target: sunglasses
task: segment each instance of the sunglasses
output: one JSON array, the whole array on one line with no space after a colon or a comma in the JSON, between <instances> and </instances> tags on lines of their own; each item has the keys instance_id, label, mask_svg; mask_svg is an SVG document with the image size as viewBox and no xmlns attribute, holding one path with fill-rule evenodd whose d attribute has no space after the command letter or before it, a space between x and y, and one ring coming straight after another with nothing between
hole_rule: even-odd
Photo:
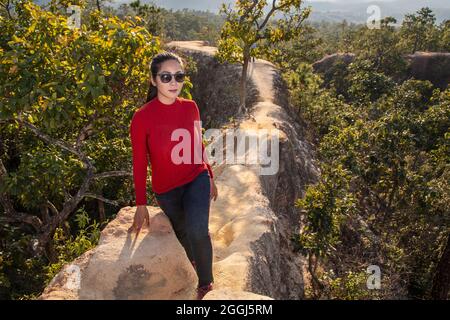
<instances>
[{"instance_id":1,"label":"sunglasses","mask_svg":"<svg viewBox=\"0 0 450 320\"><path fill-rule=\"evenodd\" d=\"M162 83L167 83L171 82L172 78L172 75L175 79L175 81L180 83L184 82L186 75L185 73L177 73L173 74L169 73L162 73L158 74L155 74L159 76Z\"/></svg>"}]
</instances>

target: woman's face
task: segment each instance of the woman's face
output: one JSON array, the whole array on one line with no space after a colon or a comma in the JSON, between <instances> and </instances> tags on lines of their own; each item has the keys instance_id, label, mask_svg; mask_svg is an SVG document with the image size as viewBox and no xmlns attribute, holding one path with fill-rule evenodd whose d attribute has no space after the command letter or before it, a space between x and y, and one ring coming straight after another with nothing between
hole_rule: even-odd
<instances>
[{"instance_id":1,"label":"woman's face","mask_svg":"<svg viewBox=\"0 0 450 320\"><path fill-rule=\"evenodd\" d=\"M184 72L179 62L173 59L164 61L160 66L160 70L154 79L152 76L151 80L152 84L157 87L158 93L160 94L169 100L176 98L180 93L184 84L176 81L174 75L172 74ZM171 73L172 75L171 81L167 83L163 83L161 80L160 75L165 73Z\"/></svg>"}]
</instances>

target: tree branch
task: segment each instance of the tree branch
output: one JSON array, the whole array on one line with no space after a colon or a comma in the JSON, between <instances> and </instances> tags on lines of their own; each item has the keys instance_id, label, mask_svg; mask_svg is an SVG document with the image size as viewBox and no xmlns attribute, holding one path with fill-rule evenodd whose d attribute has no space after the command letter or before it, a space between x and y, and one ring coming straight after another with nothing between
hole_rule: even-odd
<instances>
[{"instance_id":1,"label":"tree branch","mask_svg":"<svg viewBox=\"0 0 450 320\"><path fill-rule=\"evenodd\" d=\"M13 20L14 19L11 14L10 9L10 0L6 0L8 1L6 3L0 2L0 5L5 8L6 12L7 12L9 19Z\"/></svg>"},{"instance_id":2,"label":"tree branch","mask_svg":"<svg viewBox=\"0 0 450 320\"><path fill-rule=\"evenodd\" d=\"M253 2L252 6L248 8L240 18L239 20L239 24L242 24L244 20L245 19L249 16L252 11L258 3L258 0L253 0Z\"/></svg>"},{"instance_id":3,"label":"tree branch","mask_svg":"<svg viewBox=\"0 0 450 320\"><path fill-rule=\"evenodd\" d=\"M2 205L7 216L12 216L16 213L11 200L7 194L5 193L0 193L0 202ZM3 186L4 180L7 174L7 171L1 159L0 160L0 182Z\"/></svg>"},{"instance_id":4,"label":"tree branch","mask_svg":"<svg viewBox=\"0 0 450 320\"><path fill-rule=\"evenodd\" d=\"M93 175L93 179L100 179L110 177L127 176L131 176L133 175L132 172L124 171L111 171L109 172L105 172Z\"/></svg>"},{"instance_id":5,"label":"tree branch","mask_svg":"<svg viewBox=\"0 0 450 320\"><path fill-rule=\"evenodd\" d=\"M36 216L24 213L16 212L11 216L6 216L0 217L0 221L2 224L5 223L19 223L31 225L37 232L41 232L43 224L41 220Z\"/></svg>"},{"instance_id":6,"label":"tree branch","mask_svg":"<svg viewBox=\"0 0 450 320\"><path fill-rule=\"evenodd\" d=\"M39 130L36 126L24 120L19 116L17 120L23 125L32 131L37 137L51 145L55 145L79 157L83 162L87 168L93 168L91 161L87 158L85 154L72 147L67 143L61 140L53 138Z\"/></svg>"},{"instance_id":7,"label":"tree branch","mask_svg":"<svg viewBox=\"0 0 450 320\"><path fill-rule=\"evenodd\" d=\"M94 127L93 129L93 124L94 123L90 122L88 124L81 129L79 134L75 145L75 149L79 151L82 143L92 134Z\"/></svg>"},{"instance_id":8,"label":"tree branch","mask_svg":"<svg viewBox=\"0 0 450 320\"><path fill-rule=\"evenodd\" d=\"M75 210L77 206L84 197L85 193L86 194L93 176L94 167L90 166L87 170L87 174L83 182L76 195L65 202L62 209L59 214L51 217L50 223L43 227L43 231L41 233L38 238L38 244L41 249L51 240L51 236L56 229L62 222L67 220L68 216Z\"/></svg>"},{"instance_id":9,"label":"tree branch","mask_svg":"<svg viewBox=\"0 0 450 320\"><path fill-rule=\"evenodd\" d=\"M111 204L118 207L120 206L118 202L116 201L107 199L99 195L94 194L90 193L85 193L84 196L87 197L97 199L103 201L103 202Z\"/></svg>"},{"instance_id":10,"label":"tree branch","mask_svg":"<svg viewBox=\"0 0 450 320\"><path fill-rule=\"evenodd\" d=\"M257 30L258 34L265 26L274 12L277 10L279 10L289 6L290 5L288 2L283 5L281 5L277 7L276 4L276 0L273 0L272 7L270 11L268 13L262 24L261 24L259 29Z\"/></svg>"},{"instance_id":11,"label":"tree branch","mask_svg":"<svg viewBox=\"0 0 450 320\"><path fill-rule=\"evenodd\" d=\"M93 122L96 120L110 120L112 119L108 116L104 116L99 118L99 114L96 112L91 116L90 116L87 124L81 129L77 138L77 143L76 141L75 147L77 151L80 151L81 144L88 138L96 134L94 128ZM103 129L104 128L99 128L101 129L97 131L102 131ZM110 126L105 126L105 128L109 127Z\"/></svg>"},{"instance_id":12,"label":"tree branch","mask_svg":"<svg viewBox=\"0 0 450 320\"><path fill-rule=\"evenodd\" d=\"M52 202L51 203L48 199L46 205L48 207L53 214L54 215L58 215L59 213L59 212Z\"/></svg>"}]
</instances>

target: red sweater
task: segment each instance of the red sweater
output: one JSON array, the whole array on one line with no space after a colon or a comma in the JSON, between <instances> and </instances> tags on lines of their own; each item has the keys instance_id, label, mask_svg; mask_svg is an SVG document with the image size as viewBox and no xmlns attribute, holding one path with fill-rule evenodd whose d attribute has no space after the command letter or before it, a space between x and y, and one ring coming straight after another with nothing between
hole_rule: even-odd
<instances>
[{"instance_id":1,"label":"red sweater","mask_svg":"<svg viewBox=\"0 0 450 320\"><path fill-rule=\"evenodd\" d=\"M130 126L130 133L132 148L133 174L136 197L136 205L147 205L146 188L148 159L150 160L152 171L152 188L155 193L164 193L174 188L190 182L202 171L208 170L211 178L213 178L213 173L207 159L205 149L201 137L201 128L198 124L194 131L194 120L200 121L199 109L195 101L178 97L173 104L164 104L156 97L135 111ZM177 157L170 156L175 152L183 161L177 161ZM177 129L181 129L179 135L172 133ZM189 132L188 140L183 136ZM181 150L181 145L185 146L186 150ZM191 151L189 156L189 146ZM183 153L188 150L187 154Z\"/></svg>"}]
</instances>

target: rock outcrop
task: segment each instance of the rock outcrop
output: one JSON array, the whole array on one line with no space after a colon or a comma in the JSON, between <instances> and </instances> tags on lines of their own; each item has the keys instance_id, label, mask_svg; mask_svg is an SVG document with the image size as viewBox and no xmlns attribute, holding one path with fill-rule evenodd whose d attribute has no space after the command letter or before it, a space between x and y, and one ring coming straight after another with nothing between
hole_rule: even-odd
<instances>
[{"instance_id":1,"label":"rock outcrop","mask_svg":"<svg viewBox=\"0 0 450 320\"><path fill-rule=\"evenodd\" d=\"M446 89L450 81L450 53L446 52L416 52L413 54L404 55L403 58L407 63L407 67L403 75L399 75L399 82L400 82L413 78L419 80L428 80L435 86L442 89ZM314 72L319 73L324 75L325 79L332 79L333 66L340 62L345 66L347 66L353 62L356 56L352 53L335 53L326 56L312 64Z\"/></svg>"},{"instance_id":2,"label":"rock outcrop","mask_svg":"<svg viewBox=\"0 0 450 320\"><path fill-rule=\"evenodd\" d=\"M404 58L409 62L408 71L409 76L419 80L427 80L434 84L437 88L445 89L450 82L450 53L440 52L415 52L414 54L408 55Z\"/></svg>"},{"instance_id":3,"label":"rock outcrop","mask_svg":"<svg viewBox=\"0 0 450 320\"><path fill-rule=\"evenodd\" d=\"M346 65L349 65L355 58L355 54L351 53L333 53L335 54L330 54L325 56L321 59L313 63L312 65L314 72L319 73L324 73L328 71L331 67L339 61Z\"/></svg>"},{"instance_id":4,"label":"rock outcrop","mask_svg":"<svg viewBox=\"0 0 450 320\"><path fill-rule=\"evenodd\" d=\"M65 266L50 283L39 299L118 299L122 300L133 299L193 299L195 294L196 274L175 235L168 219L159 208L148 206L152 222L149 229L143 228L138 236L127 232L133 221L135 207L125 207L121 209L114 220L109 223L101 233L99 244L93 249L85 253L70 264Z\"/></svg>"},{"instance_id":5,"label":"rock outcrop","mask_svg":"<svg viewBox=\"0 0 450 320\"><path fill-rule=\"evenodd\" d=\"M265 168L264 164L229 163L225 161L215 163L213 169L219 194L217 200L211 202L210 221L210 231L213 242L214 258L213 270L215 281L214 289L206 295L204 299L301 299L303 295L303 257L293 252L291 236L299 231L300 223L299 212L294 206L295 199L301 197L307 185L316 181L318 173L313 161L312 149L302 136L302 131L288 105L286 89L280 85L280 74L271 63L258 59L249 69L250 82L258 94L246 115L223 125L218 129L221 134L208 148L222 153L226 159L227 150L219 143L230 129L241 130L247 137L259 135L261 129L279 133L277 169L273 174L263 175ZM159 208L149 206L149 212L157 218L149 230L143 230L135 242L125 231L131 224L135 207L122 208L116 218L102 232L100 244L64 268L47 287L41 298L46 299L62 298L71 299L192 299L197 278L181 246L177 241L168 220ZM168 47L193 57L200 67L223 68L220 64L211 62L216 49L194 41L169 43ZM197 100L203 118L207 114L211 115L216 102L214 95L207 105ZM228 115L226 110L214 109L223 123ZM210 82L221 77L216 69L210 69ZM257 157L256 151L250 148L246 156ZM236 70L238 78L240 69L233 65L227 66ZM273 136L269 136L270 146L274 143ZM73 269L79 271L74 277Z\"/></svg>"}]
</instances>

